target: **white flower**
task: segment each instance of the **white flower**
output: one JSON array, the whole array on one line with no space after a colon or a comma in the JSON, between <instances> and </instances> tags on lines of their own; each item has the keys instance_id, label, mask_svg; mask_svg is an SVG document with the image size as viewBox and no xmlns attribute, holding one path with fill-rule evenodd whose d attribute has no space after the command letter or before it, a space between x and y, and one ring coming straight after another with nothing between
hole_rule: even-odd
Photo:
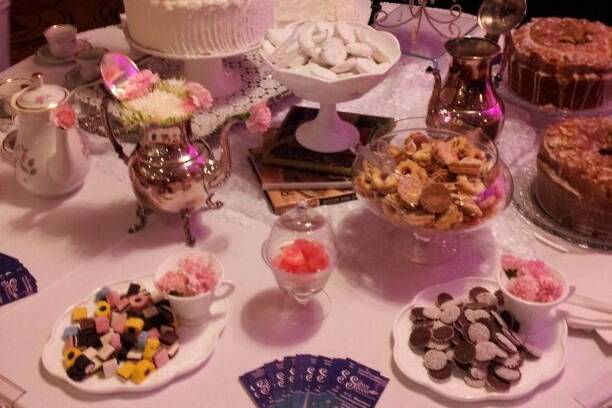
<instances>
[{"instance_id":1,"label":"white flower","mask_svg":"<svg viewBox=\"0 0 612 408\"><path fill-rule=\"evenodd\" d=\"M124 102L123 118L129 123L136 120L142 124L159 124L176 123L185 120L191 116L191 113L186 111L184 107L184 99L173 93L158 89L156 89L151 92L139 98ZM138 115L136 119L132 114Z\"/></svg>"}]
</instances>

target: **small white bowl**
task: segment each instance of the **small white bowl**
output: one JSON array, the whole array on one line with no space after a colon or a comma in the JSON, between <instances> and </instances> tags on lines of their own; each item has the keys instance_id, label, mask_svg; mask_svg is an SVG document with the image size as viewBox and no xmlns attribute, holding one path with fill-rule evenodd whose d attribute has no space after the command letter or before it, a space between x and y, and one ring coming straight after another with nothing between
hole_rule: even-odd
<instances>
[{"instance_id":1,"label":"small white bowl","mask_svg":"<svg viewBox=\"0 0 612 408\"><path fill-rule=\"evenodd\" d=\"M547 266L556 280L561 283L563 290L560 296L557 300L550 302L537 302L524 300L510 293L507 286L509 280L502 267L497 275L497 282L504 296L504 302L505 308L511 312L520 324L520 332L526 334L532 334L539 331L555 321L556 316L553 312L555 308L566 300L570 293L570 287L562 274L548 265Z\"/></svg>"},{"instance_id":2,"label":"small white bowl","mask_svg":"<svg viewBox=\"0 0 612 408\"><path fill-rule=\"evenodd\" d=\"M158 268L155 274L154 282L156 287L170 303L180 324L186 326L198 326L203 325L211 319L210 308L213 302L227 297L234 291L235 287L232 282L224 280L224 270L220 261L214 254L197 250L187 250L187 251L174 255L165 260ZM179 261L183 258L190 255L194 255L210 259L209 265L217 277L217 283L214 289L208 292L199 294L192 296L177 296L166 293L157 286L157 281L166 273L170 271L177 270Z\"/></svg>"}]
</instances>

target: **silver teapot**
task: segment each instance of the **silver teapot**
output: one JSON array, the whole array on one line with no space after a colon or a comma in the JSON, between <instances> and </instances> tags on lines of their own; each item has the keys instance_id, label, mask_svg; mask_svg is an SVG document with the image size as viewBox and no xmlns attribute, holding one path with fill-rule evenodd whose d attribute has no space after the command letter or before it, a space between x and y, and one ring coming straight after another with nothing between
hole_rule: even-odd
<instances>
[{"instance_id":1,"label":"silver teapot","mask_svg":"<svg viewBox=\"0 0 612 408\"><path fill-rule=\"evenodd\" d=\"M128 167L133 189L138 202L137 211L138 222L130 227L129 233L138 232L146 226L147 220L154 210L181 214L186 244L192 246L195 242L190 226L190 218L193 213L201 209L217 209L222 208L223 202L213 200L214 192L231 175L231 158L228 139L230 129L239 120L231 118L221 130L220 141L220 156L216 157L207 142L195 139L192 132L190 118L176 125L166 126L151 125L138 127L139 140L134 150L128 156L115 136L110 122L108 105L112 100L112 95L117 96L117 80L123 80L139 72L136 66L126 55L115 53L105 54L103 62L116 64L122 73L121 77L108 80L103 76L105 85L110 94L106 96L103 102L105 124L108 136L118 156Z\"/></svg>"}]
</instances>

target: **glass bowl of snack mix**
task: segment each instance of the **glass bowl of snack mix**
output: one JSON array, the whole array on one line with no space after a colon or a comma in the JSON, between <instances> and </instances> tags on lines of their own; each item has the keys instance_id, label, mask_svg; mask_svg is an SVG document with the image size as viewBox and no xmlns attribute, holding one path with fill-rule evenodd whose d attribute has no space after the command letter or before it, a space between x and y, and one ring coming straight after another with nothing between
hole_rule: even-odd
<instances>
[{"instance_id":1,"label":"glass bowl of snack mix","mask_svg":"<svg viewBox=\"0 0 612 408\"><path fill-rule=\"evenodd\" d=\"M499 158L495 144L478 130L459 132L443 129L419 128L401 128L377 139L363 147L359 147L353 167L353 181L355 192L368 209L398 227L398 237L391 238L391 243L412 261L421 264L445 263L456 253L460 234L480 228L504 210L509 204L512 196L513 182L508 168Z\"/></svg>"}]
</instances>

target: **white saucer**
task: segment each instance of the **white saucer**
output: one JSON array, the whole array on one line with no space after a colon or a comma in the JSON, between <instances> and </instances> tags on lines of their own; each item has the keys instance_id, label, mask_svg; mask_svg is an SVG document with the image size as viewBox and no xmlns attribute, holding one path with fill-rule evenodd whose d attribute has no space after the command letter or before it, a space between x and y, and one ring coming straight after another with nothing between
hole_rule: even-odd
<instances>
[{"instance_id":1,"label":"white saucer","mask_svg":"<svg viewBox=\"0 0 612 408\"><path fill-rule=\"evenodd\" d=\"M462 378L454 375L448 380L442 383L434 382L429 376L427 370L423 365L423 357L412 350L409 345L409 338L413 322L410 318L410 310L416 306L434 306L438 293L445 292L457 297L466 295L471 287L481 286L492 291L499 289L497 284L491 280L480 278L465 278L456 280L443 284L432 286L420 292L409 305L403 308L394 322L393 331L393 357L394 361L403 374L411 380L431 390L452 400L472 402L490 400L510 400L519 398L533 392L540 385L551 380L560 374L565 364L567 347L566 343L568 332L567 324L563 319L552 324L534 335L528 337L529 342L542 349L544 354L537 360L525 360L521 366L522 378L506 392L497 392L482 388L473 388L467 385Z\"/></svg>"},{"instance_id":2,"label":"white saucer","mask_svg":"<svg viewBox=\"0 0 612 408\"><path fill-rule=\"evenodd\" d=\"M62 335L65 328L71 325L71 312L75 306L87 305L89 314L93 313L94 307L94 296L99 291L99 287L89 295L67 309L58 319L53 326L49 339L45 345L41 358L43 366L49 373L81 391L92 394L134 393L154 390L159 388L181 376L196 369L206 362L213 352L226 324L229 311L229 303L225 300L216 301L211 307L211 315L215 316L207 325L196 327L179 326L177 332L179 336L180 348L177 354L168 364L151 374L144 383L138 385L131 382L123 382L116 376L112 378L103 378L98 375L94 375L81 382L75 382L68 377L62 363L62 350L64 346ZM154 290L153 275L148 275L125 281L114 283L107 286L120 292L125 292L131 282L138 282L149 290Z\"/></svg>"},{"instance_id":3,"label":"white saucer","mask_svg":"<svg viewBox=\"0 0 612 408\"><path fill-rule=\"evenodd\" d=\"M49 64L63 64L72 62L76 60L76 52L75 55L63 58L57 57L51 54L49 44L47 43L40 47L39 47L36 53L36 58L41 62ZM78 47L77 52L87 49L92 48L92 44L85 40L79 39L77 41Z\"/></svg>"}]
</instances>

